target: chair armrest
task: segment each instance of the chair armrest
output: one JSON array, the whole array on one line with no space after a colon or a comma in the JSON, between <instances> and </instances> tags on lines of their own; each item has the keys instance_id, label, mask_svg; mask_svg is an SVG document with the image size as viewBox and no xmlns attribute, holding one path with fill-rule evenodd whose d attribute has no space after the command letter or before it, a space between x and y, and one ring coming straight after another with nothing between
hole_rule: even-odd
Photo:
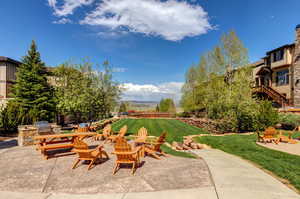
<instances>
[{"instance_id":1,"label":"chair armrest","mask_svg":"<svg viewBox=\"0 0 300 199\"><path fill-rule=\"evenodd\" d=\"M94 149L75 149L71 150L74 152L78 152L79 153L81 152L86 153L90 153L96 150Z\"/></svg>"},{"instance_id":2,"label":"chair armrest","mask_svg":"<svg viewBox=\"0 0 300 199\"><path fill-rule=\"evenodd\" d=\"M160 144L164 144L166 142L158 142L154 141L156 142L146 142L146 144L155 145Z\"/></svg>"},{"instance_id":3,"label":"chair armrest","mask_svg":"<svg viewBox=\"0 0 300 199\"><path fill-rule=\"evenodd\" d=\"M130 135L130 137L135 137L135 138L140 136L136 135Z\"/></svg>"}]
</instances>

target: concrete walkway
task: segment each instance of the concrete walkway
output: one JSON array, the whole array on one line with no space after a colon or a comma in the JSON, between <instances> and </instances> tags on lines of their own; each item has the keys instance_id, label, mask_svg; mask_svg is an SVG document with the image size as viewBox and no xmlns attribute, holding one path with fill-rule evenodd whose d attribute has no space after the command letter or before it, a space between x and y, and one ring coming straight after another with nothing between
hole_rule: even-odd
<instances>
[{"instance_id":1,"label":"concrete walkway","mask_svg":"<svg viewBox=\"0 0 300 199\"><path fill-rule=\"evenodd\" d=\"M296 193L292 190L273 177L256 167L244 160L238 157L231 155L219 150L213 149L207 149L205 150L198 150L193 152L202 157L207 163L212 175L212 178L214 182L218 199L287 199L299 199L300 195Z\"/></svg>"},{"instance_id":2,"label":"concrete walkway","mask_svg":"<svg viewBox=\"0 0 300 199\"><path fill-rule=\"evenodd\" d=\"M213 186L202 187L189 189L178 189L150 192L111 193L85 194L43 193L32 193L0 191L0 198L19 199L67 199L71 198L74 199L151 199L155 198L164 199L197 199L201 198L206 199L300 199L300 196L276 179L244 160L240 159L240 158L215 149L206 149L204 150L197 150L191 151L202 157L206 162L210 170L213 183Z\"/></svg>"},{"instance_id":3,"label":"concrete walkway","mask_svg":"<svg viewBox=\"0 0 300 199\"><path fill-rule=\"evenodd\" d=\"M271 143L265 143L267 144L263 143L257 142L258 145L275 150L276 150L300 156L300 143L298 140L297 142L299 143L295 144L285 143L280 142L279 144Z\"/></svg>"}]
</instances>

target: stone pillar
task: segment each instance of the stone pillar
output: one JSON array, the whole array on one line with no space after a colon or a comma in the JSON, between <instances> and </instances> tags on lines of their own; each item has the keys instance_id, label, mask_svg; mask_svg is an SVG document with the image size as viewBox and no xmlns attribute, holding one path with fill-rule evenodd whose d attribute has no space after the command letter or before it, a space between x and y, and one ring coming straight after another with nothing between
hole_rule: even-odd
<instances>
[{"instance_id":1,"label":"stone pillar","mask_svg":"<svg viewBox=\"0 0 300 199\"><path fill-rule=\"evenodd\" d=\"M293 58L292 75L292 82L291 80L292 87L291 85L293 99L293 103L295 107L300 107L300 24L296 26L296 37L294 54Z\"/></svg>"},{"instance_id":2,"label":"stone pillar","mask_svg":"<svg viewBox=\"0 0 300 199\"><path fill-rule=\"evenodd\" d=\"M25 125L23 126L19 126L18 129L18 144L19 146L23 146L34 145L35 143L34 136L40 135L38 133L38 129L33 126L29 125Z\"/></svg>"}]
</instances>

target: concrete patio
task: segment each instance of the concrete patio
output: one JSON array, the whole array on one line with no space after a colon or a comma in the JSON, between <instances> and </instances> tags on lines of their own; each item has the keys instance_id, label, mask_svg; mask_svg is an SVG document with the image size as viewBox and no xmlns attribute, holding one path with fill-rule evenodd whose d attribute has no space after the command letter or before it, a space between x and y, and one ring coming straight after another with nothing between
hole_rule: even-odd
<instances>
[{"instance_id":1,"label":"concrete patio","mask_svg":"<svg viewBox=\"0 0 300 199\"><path fill-rule=\"evenodd\" d=\"M280 151L296 155L300 156L300 142L298 141L297 140L297 144L295 144L285 143L281 142L277 144L273 143L263 143L257 142L258 145L269 148L271 149Z\"/></svg>"},{"instance_id":2,"label":"concrete patio","mask_svg":"<svg viewBox=\"0 0 300 199\"><path fill-rule=\"evenodd\" d=\"M34 192L45 193L61 193L84 194L107 193L147 192L177 189L186 189L204 187L212 187L209 171L203 159L188 159L177 157L162 157L161 161L150 157L145 157L140 168L139 167L133 177L130 173L130 168L122 168L114 175L112 175L115 159L115 155L110 154L113 149L111 144L105 144L105 149L110 156L109 160L98 164L88 172L86 164L79 164L78 168L72 170L71 168L77 156L73 155L66 156L45 160L39 152L33 147L11 147L12 141L5 144L9 147L4 148L4 143L2 143L2 150L0 146L0 191ZM90 139L89 142L92 145L99 145L99 141L95 142Z\"/></svg>"},{"instance_id":3,"label":"concrete patio","mask_svg":"<svg viewBox=\"0 0 300 199\"><path fill-rule=\"evenodd\" d=\"M157 198L162 199L168 198L177 199L196 199L200 198L211 199L286 199L299 199L300 195L295 192L275 178L248 162L240 158L215 149L196 150L191 151L204 159L189 159L170 156L161 160L157 160L147 156L143 165L139 168L134 176L130 176L130 169L124 168L118 171L115 176L111 175L114 162L114 156L110 155L110 160L101 163L97 165L91 170L87 172L87 165L81 165L74 170L70 169L76 156L73 155L46 160L32 147L19 147L13 146L14 141L7 142L0 142L0 198L19 199L27 198L34 199L67 199L71 198L78 199L149 199ZM112 146L106 143L105 148L110 154Z\"/></svg>"}]
</instances>

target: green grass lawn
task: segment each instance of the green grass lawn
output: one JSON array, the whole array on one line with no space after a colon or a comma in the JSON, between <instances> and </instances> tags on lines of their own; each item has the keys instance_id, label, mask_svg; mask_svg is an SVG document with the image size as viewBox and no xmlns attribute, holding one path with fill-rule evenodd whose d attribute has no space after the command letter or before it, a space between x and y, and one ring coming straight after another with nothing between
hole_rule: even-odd
<instances>
[{"instance_id":1,"label":"green grass lawn","mask_svg":"<svg viewBox=\"0 0 300 199\"><path fill-rule=\"evenodd\" d=\"M257 135L230 135L226 136L219 137L212 136L208 136L200 137L196 138L196 141L207 144L213 147L238 156L251 161L265 169L270 171L276 175L280 177L289 181L294 187L300 191L300 156L294 155L289 154L265 148L256 144ZM299 135L298 132L295 136Z\"/></svg>"},{"instance_id":2,"label":"green grass lawn","mask_svg":"<svg viewBox=\"0 0 300 199\"><path fill-rule=\"evenodd\" d=\"M122 119L112 125L113 132L118 132L120 128L127 124L128 128L127 135L128 136L136 134L141 127L145 127L148 131L149 136L160 136L162 132L167 132L167 136L166 141L171 144L173 141L182 142L183 140L183 136L190 135L196 135L206 133L208 133L199 128L189 125L177 120L171 119ZM195 158L196 156L192 154L173 150L169 147L163 144L162 148L165 152L173 155L182 157Z\"/></svg>"},{"instance_id":3,"label":"green grass lawn","mask_svg":"<svg viewBox=\"0 0 300 199\"><path fill-rule=\"evenodd\" d=\"M137 134L138 130L142 127L144 127L148 130L148 134L152 136L160 136L163 131L167 132L167 139L166 137L167 142L172 143L173 141L182 142L183 140L183 136L190 135L196 135L206 133L208 133L199 128L189 125L177 120L173 119L122 119L112 125L112 128L114 132L120 131L118 130L125 125L129 126L128 127L127 135Z\"/></svg>"}]
</instances>

